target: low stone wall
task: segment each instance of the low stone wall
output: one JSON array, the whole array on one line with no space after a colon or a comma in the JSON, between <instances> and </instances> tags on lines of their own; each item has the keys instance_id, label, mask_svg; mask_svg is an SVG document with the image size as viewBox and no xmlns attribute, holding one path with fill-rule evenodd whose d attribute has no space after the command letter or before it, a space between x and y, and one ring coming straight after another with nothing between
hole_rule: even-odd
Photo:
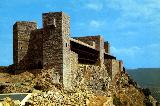
<instances>
[{"instance_id":1,"label":"low stone wall","mask_svg":"<svg viewBox=\"0 0 160 106\"><path fill-rule=\"evenodd\" d=\"M112 63L112 78L114 78L116 74L120 71L119 61L118 60L114 60L113 58Z\"/></svg>"},{"instance_id":2,"label":"low stone wall","mask_svg":"<svg viewBox=\"0 0 160 106\"><path fill-rule=\"evenodd\" d=\"M75 88L86 89L85 87L88 87L86 88L91 89L96 92L98 91L102 91L100 92L107 90L109 86L110 77L109 79L107 71L105 67L106 66L101 67L93 65L87 65L79 64L78 67L77 71L75 71L72 73L73 77L72 81Z\"/></svg>"},{"instance_id":3,"label":"low stone wall","mask_svg":"<svg viewBox=\"0 0 160 106\"><path fill-rule=\"evenodd\" d=\"M123 65L122 61L117 60L113 59L105 59L105 62L104 63L106 67L106 69L108 72L109 75L113 80L115 76L119 71L123 71Z\"/></svg>"},{"instance_id":4,"label":"low stone wall","mask_svg":"<svg viewBox=\"0 0 160 106\"><path fill-rule=\"evenodd\" d=\"M74 74L75 72L76 74L78 67L78 54L77 54L74 52L70 51L70 55L69 53L70 57L69 60L71 62L67 64L70 66L70 70L65 72L64 74L63 72L63 83L65 88L68 89L73 89L75 85L76 79L75 81Z\"/></svg>"}]
</instances>

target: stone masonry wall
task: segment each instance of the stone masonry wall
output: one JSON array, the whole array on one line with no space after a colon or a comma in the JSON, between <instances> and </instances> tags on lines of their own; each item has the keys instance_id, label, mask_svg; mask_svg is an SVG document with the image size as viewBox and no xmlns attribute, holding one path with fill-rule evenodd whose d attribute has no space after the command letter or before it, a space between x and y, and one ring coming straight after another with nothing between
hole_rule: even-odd
<instances>
[{"instance_id":1,"label":"stone masonry wall","mask_svg":"<svg viewBox=\"0 0 160 106\"><path fill-rule=\"evenodd\" d=\"M70 70L66 71L65 74L64 79L63 77L65 87L68 89L74 89L74 88L76 85L77 80L75 80L75 73L77 73L78 65L78 54L74 53L75 52L70 51Z\"/></svg>"},{"instance_id":2,"label":"stone masonry wall","mask_svg":"<svg viewBox=\"0 0 160 106\"><path fill-rule=\"evenodd\" d=\"M108 74L112 79L112 59L105 59L104 62L104 64L106 68Z\"/></svg>"},{"instance_id":3,"label":"stone masonry wall","mask_svg":"<svg viewBox=\"0 0 160 106\"><path fill-rule=\"evenodd\" d=\"M104 42L104 46L105 52L106 53L110 54L110 44L108 42Z\"/></svg>"},{"instance_id":4,"label":"stone masonry wall","mask_svg":"<svg viewBox=\"0 0 160 106\"><path fill-rule=\"evenodd\" d=\"M113 59L105 59L105 63L104 61L106 68L106 69L108 72L109 75L113 80L115 76L118 72L123 70L123 65L121 61Z\"/></svg>"},{"instance_id":5,"label":"stone masonry wall","mask_svg":"<svg viewBox=\"0 0 160 106\"><path fill-rule=\"evenodd\" d=\"M31 35L29 47L29 50L28 55L30 62L29 61L30 68L35 69L35 68L38 69L42 69L43 67L42 68L43 62L43 29L38 29L33 31L32 30Z\"/></svg>"},{"instance_id":6,"label":"stone masonry wall","mask_svg":"<svg viewBox=\"0 0 160 106\"><path fill-rule=\"evenodd\" d=\"M102 87L106 84L105 80L108 75L113 79L117 72L123 70L123 66L122 62L114 59L105 59L104 61L104 53L109 53L109 43L107 42L104 43L104 39L100 35L98 36L76 37L75 39L83 42L90 45L96 49L99 53L97 51L97 53L99 57L98 59L96 58L97 63L94 65L85 65L79 64L78 66L78 54L74 53L70 48L70 17L64 13L62 12L52 12L48 13L44 13L43 16L43 28L41 29L37 29L37 24L34 22L18 22L13 26L14 38L14 62L16 66L17 64L17 69L35 69L39 68L50 69L54 70L54 75L53 76L55 80L54 82L63 84L65 88L72 89L79 84L76 82L80 83L84 81L85 82L86 80L87 85L90 86L95 89L102 89ZM99 88L95 88L96 86L101 87Z\"/></svg>"},{"instance_id":7,"label":"stone masonry wall","mask_svg":"<svg viewBox=\"0 0 160 106\"><path fill-rule=\"evenodd\" d=\"M104 65L104 38L103 40L102 36L100 36L100 40L99 51L100 52L99 57L99 63L101 67Z\"/></svg>"},{"instance_id":8,"label":"stone masonry wall","mask_svg":"<svg viewBox=\"0 0 160 106\"><path fill-rule=\"evenodd\" d=\"M99 50L100 48L100 36L87 36L83 37L74 37L74 39L79 40L92 46L95 45L95 49Z\"/></svg>"},{"instance_id":9,"label":"stone masonry wall","mask_svg":"<svg viewBox=\"0 0 160 106\"><path fill-rule=\"evenodd\" d=\"M117 60L112 59L112 78L114 78L116 74L120 71L119 61Z\"/></svg>"},{"instance_id":10,"label":"stone masonry wall","mask_svg":"<svg viewBox=\"0 0 160 106\"><path fill-rule=\"evenodd\" d=\"M43 14L43 25L44 29L43 46L43 66L44 68L52 66L56 69L56 71L62 74L60 69L63 68L63 47L62 43L63 45L62 38L62 17L60 13L55 14L51 13L45 13L47 14Z\"/></svg>"},{"instance_id":11,"label":"stone masonry wall","mask_svg":"<svg viewBox=\"0 0 160 106\"><path fill-rule=\"evenodd\" d=\"M96 63L99 64L101 67L104 63L104 41L102 37L103 36L98 35L100 36L91 36L81 37L77 37L73 38L76 39L88 44L92 46L93 46L93 43L95 45L95 49L99 51L100 51L99 56L99 61Z\"/></svg>"},{"instance_id":12,"label":"stone masonry wall","mask_svg":"<svg viewBox=\"0 0 160 106\"><path fill-rule=\"evenodd\" d=\"M28 65L29 59L27 55L28 51L29 42L30 42L31 33L32 31L37 29L37 24L34 22L27 22L23 21L21 22L16 22L13 27L13 34L14 40L13 38L13 43L14 49L13 47L14 60L14 64L15 64L17 69L25 69L29 67Z\"/></svg>"},{"instance_id":13,"label":"stone masonry wall","mask_svg":"<svg viewBox=\"0 0 160 106\"><path fill-rule=\"evenodd\" d=\"M91 89L96 92L96 91L100 91L107 90L108 88L110 78L109 78L106 68L105 70L105 66L102 67L93 65L88 65L80 64L78 65L78 69L74 74L75 78L74 80L76 81L75 85L77 86L74 86L82 89L86 88L85 87L86 84L88 88Z\"/></svg>"},{"instance_id":14,"label":"stone masonry wall","mask_svg":"<svg viewBox=\"0 0 160 106\"><path fill-rule=\"evenodd\" d=\"M37 24L33 22L17 22L14 26L14 54L14 62L17 66L17 68L22 69L27 69L48 68L54 68L56 75L56 76L60 76L59 81L55 81L58 82L65 84L63 85L68 85L63 83L67 82L66 78L68 78L68 76L66 76L66 73L70 72L71 65L70 62L70 17L62 12L53 12L51 13L44 13L43 16L43 29L37 29ZM64 77L64 82L63 80Z\"/></svg>"},{"instance_id":15,"label":"stone masonry wall","mask_svg":"<svg viewBox=\"0 0 160 106\"><path fill-rule=\"evenodd\" d=\"M66 89L69 87L68 84L67 80L69 76L65 73L67 73L71 72L71 62L70 57L71 59L70 54L71 53L70 46L70 18L67 14L63 13L62 14L62 32L63 46L63 77L62 75L63 79L63 84ZM75 56L77 55L73 55L73 59Z\"/></svg>"},{"instance_id":16,"label":"stone masonry wall","mask_svg":"<svg viewBox=\"0 0 160 106\"><path fill-rule=\"evenodd\" d=\"M59 74L60 78L60 82L63 83L63 78L65 78L65 72L69 71L70 69L70 64L69 66L70 60L69 61L70 45L69 37L70 29L70 17L61 12L55 12L53 13L44 13L43 16L43 24L44 30L43 47L43 64L44 68L47 67L54 67L56 72Z\"/></svg>"},{"instance_id":17,"label":"stone masonry wall","mask_svg":"<svg viewBox=\"0 0 160 106\"><path fill-rule=\"evenodd\" d=\"M123 70L123 61L121 59L119 62L119 68L122 73Z\"/></svg>"}]
</instances>

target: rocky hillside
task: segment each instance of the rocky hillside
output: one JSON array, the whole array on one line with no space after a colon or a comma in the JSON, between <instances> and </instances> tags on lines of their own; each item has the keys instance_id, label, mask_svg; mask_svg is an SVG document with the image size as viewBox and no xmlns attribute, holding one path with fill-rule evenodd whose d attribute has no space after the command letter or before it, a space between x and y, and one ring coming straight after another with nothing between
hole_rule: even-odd
<instances>
[{"instance_id":1,"label":"rocky hillside","mask_svg":"<svg viewBox=\"0 0 160 106\"><path fill-rule=\"evenodd\" d=\"M79 106L115 106L145 106L145 104L151 104L152 100L150 99L149 95L145 95L142 89L138 88L136 84L133 80L129 78L128 74L123 71L118 73L117 74L113 80L111 80L109 76L106 73L106 72L105 68L102 68L88 65L84 66L85 65L79 65L78 69L75 73L74 78L77 80L72 84L74 85L73 89L69 90L68 89L64 89L62 85L53 83L53 79L52 77L54 70L55 69L38 70L34 70L26 71L19 73L0 72L0 89L1 93L22 92L29 92L33 93L31 98L26 102L26 106L30 105L39 106L74 106L72 105Z\"/></svg>"},{"instance_id":2,"label":"rocky hillside","mask_svg":"<svg viewBox=\"0 0 160 106\"><path fill-rule=\"evenodd\" d=\"M159 78L160 74L160 68L140 68L136 69L127 69L127 71L131 76L139 85L140 86L144 88L149 88L151 91L151 93L155 99L156 98L159 102L160 100L160 76Z\"/></svg>"}]
</instances>

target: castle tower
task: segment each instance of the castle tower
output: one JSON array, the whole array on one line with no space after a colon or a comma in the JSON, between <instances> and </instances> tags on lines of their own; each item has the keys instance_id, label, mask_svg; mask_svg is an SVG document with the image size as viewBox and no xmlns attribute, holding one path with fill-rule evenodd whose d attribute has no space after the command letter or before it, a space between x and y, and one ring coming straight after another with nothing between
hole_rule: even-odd
<instances>
[{"instance_id":1,"label":"castle tower","mask_svg":"<svg viewBox=\"0 0 160 106\"><path fill-rule=\"evenodd\" d=\"M64 83L67 82L65 78L66 75L65 74L70 71L70 60L69 56L70 52L70 17L62 12L53 12L49 13L44 13L43 16L43 27L44 31L43 42L43 67L46 68L52 68L52 66L55 70L55 74L56 72L60 77L59 82L64 84L65 85Z\"/></svg>"},{"instance_id":2,"label":"castle tower","mask_svg":"<svg viewBox=\"0 0 160 106\"><path fill-rule=\"evenodd\" d=\"M31 31L35 30L36 28L37 30L37 24L34 22L27 22L24 21L20 22L16 22L13 27L13 48L14 46L13 51L13 57L14 63L16 67L16 69L26 69L28 67L28 63L29 59L27 55L28 49L30 38Z\"/></svg>"},{"instance_id":3,"label":"castle tower","mask_svg":"<svg viewBox=\"0 0 160 106\"><path fill-rule=\"evenodd\" d=\"M106 41L105 43L104 41L104 45L105 53L111 54L110 53L110 45L108 41Z\"/></svg>"},{"instance_id":4,"label":"castle tower","mask_svg":"<svg viewBox=\"0 0 160 106\"><path fill-rule=\"evenodd\" d=\"M100 50L99 57L99 65L102 66L104 65L104 40L101 35L100 37L99 35L99 41L100 39L99 44L99 52Z\"/></svg>"}]
</instances>

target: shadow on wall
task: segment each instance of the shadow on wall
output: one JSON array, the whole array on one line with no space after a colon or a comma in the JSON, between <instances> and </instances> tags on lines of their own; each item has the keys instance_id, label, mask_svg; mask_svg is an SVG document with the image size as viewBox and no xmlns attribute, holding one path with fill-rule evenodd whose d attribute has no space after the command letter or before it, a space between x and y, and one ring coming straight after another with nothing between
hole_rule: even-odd
<instances>
[{"instance_id":1,"label":"shadow on wall","mask_svg":"<svg viewBox=\"0 0 160 106\"><path fill-rule=\"evenodd\" d=\"M18 65L18 69L42 69L43 67L43 46L42 41L43 43L43 38L42 33L43 35L43 30L40 29L36 30L38 29L31 31L30 38L28 42L29 44L28 43L28 49L24 57L20 60ZM23 52L23 46L19 49L22 49ZM23 45L26 46L27 46L27 45Z\"/></svg>"}]
</instances>

